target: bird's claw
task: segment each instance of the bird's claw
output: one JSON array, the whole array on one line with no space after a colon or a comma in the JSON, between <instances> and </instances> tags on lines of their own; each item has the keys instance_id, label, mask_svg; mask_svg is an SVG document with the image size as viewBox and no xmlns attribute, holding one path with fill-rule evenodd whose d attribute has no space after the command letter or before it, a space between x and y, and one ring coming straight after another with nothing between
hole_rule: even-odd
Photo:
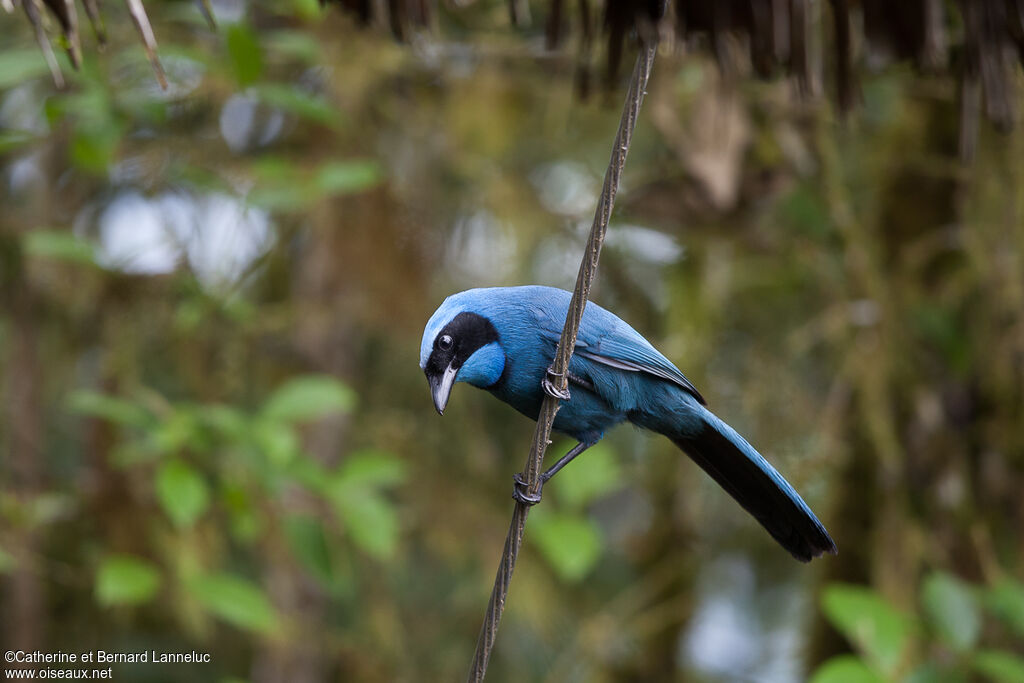
<instances>
[{"instance_id":1,"label":"bird's claw","mask_svg":"<svg viewBox=\"0 0 1024 683\"><path fill-rule=\"evenodd\" d=\"M528 506L534 505L540 502L542 496L540 487L534 495L529 493L527 484L523 478L522 473L516 473L514 476L513 498L518 502ZM544 480L542 479L540 483L542 488Z\"/></svg>"},{"instance_id":2,"label":"bird's claw","mask_svg":"<svg viewBox=\"0 0 1024 683\"><path fill-rule=\"evenodd\" d=\"M563 373L558 373L554 372L553 367L549 366L546 372L546 376L542 381L542 388L546 394L557 399L567 401L571 398L568 386L564 389L560 389L556 387L552 380L557 380L563 378Z\"/></svg>"}]
</instances>

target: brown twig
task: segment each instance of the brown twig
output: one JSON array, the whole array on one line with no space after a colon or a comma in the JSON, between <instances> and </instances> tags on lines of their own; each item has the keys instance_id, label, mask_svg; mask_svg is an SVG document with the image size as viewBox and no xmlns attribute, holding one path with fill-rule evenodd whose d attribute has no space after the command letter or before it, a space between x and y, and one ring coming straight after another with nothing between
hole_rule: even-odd
<instances>
[{"instance_id":1,"label":"brown twig","mask_svg":"<svg viewBox=\"0 0 1024 683\"><path fill-rule=\"evenodd\" d=\"M552 368L552 372L562 393L568 389L567 372L583 314L595 275L601 250L641 104L643 100L657 47L653 40L641 49L630 81L630 85L594 219ZM471 668L467 680L476 683L483 681L508 593L511 578L522 542L529 506L517 500ZM559 402L556 398L546 395L542 404L531 448L523 474L528 496L538 494L540 489L540 472Z\"/></svg>"}]
</instances>

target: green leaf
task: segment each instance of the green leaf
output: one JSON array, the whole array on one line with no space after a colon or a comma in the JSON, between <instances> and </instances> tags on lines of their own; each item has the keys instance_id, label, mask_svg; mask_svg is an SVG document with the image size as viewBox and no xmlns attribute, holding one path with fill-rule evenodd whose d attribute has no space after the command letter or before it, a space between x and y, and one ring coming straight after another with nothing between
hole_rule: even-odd
<instances>
[{"instance_id":1,"label":"green leaf","mask_svg":"<svg viewBox=\"0 0 1024 683\"><path fill-rule=\"evenodd\" d=\"M251 162L250 169L258 180L292 182L297 178L301 177L303 168L300 163L285 157L267 154Z\"/></svg>"},{"instance_id":2,"label":"green leaf","mask_svg":"<svg viewBox=\"0 0 1024 683\"><path fill-rule=\"evenodd\" d=\"M1001 683L1019 683L1024 680L1024 658L1008 652L993 650L978 651L973 658L972 663L974 670L983 675L986 680Z\"/></svg>"},{"instance_id":3,"label":"green leaf","mask_svg":"<svg viewBox=\"0 0 1024 683\"><path fill-rule=\"evenodd\" d=\"M114 160L115 154L122 138L122 131L115 121L106 121L100 124L88 126L76 125L70 147L70 156L75 165L87 171L99 174L105 173Z\"/></svg>"},{"instance_id":4,"label":"green leaf","mask_svg":"<svg viewBox=\"0 0 1024 683\"><path fill-rule=\"evenodd\" d=\"M36 256L90 265L96 265L95 258L95 251L93 245L68 231L56 231L34 230L25 234L23 241L23 247L28 254Z\"/></svg>"},{"instance_id":5,"label":"green leaf","mask_svg":"<svg viewBox=\"0 0 1024 683\"><path fill-rule=\"evenodd\" d=\"M150 413L139 405L127 400L91 391L82 390L71 393L68 399L69 410L74 413L100 418L115 423L128 426L143 428L153 424L153 419Z\"/></svg>"},{"instance_id":6,"label":"green leaf","mask_svg":"<svg viewBox=\"0 0 1024 683\"><path fill-rule=\"evenodd\" d=\"M324 164L318 169L315 180L316 187L326 194L339 194L360 192L376 185L380 182L382 175L378 163L371 161L338 161Z\"/></svg>"},{"instance_id":7,"label":"green leaf","mask_svg":"<svg viewBox=\"0 0 1024 683\"><path fill-rule=\"evenodd\" d=\"M940 666L937 662L931 661L926 661L915 668L906 678L902 679L902 683L968 683L966 676L963 671L959 669L951 669L948 665L944 666Z\"/></svg>"},{"instance_id":8,"label":"green leaf","mask_svg":"<svg viewBox=\"0 0 1024 683\"><path fill-rule=\"evenodd\" d=\"M262 76L264 68L262 52L256 36L252 30L245 24L237 23L228 27L226 34L226 43L231 62L237 82L242 86L247 86L258 80Z\"/></svg>"},{"instance_id":9,"label":"green leaf","mask_svg":"<svg viewBox=\"0 0 1024 683\"><path fill-rule=\"evenodd\" d=\"M312 202L315 198L309 187L297 181L293 183L286 183L279 185L256 185L248 193L246 200L250 205L271 211L281 212L300 209Z\"/></svg>"},{"instance_id":10,"label":"green leaf","mask_svg":"<svg viewBox=\"0 0 1024 683\"><path fill-rule=\"evenodd\" d=\"M885 683L885 679L879 676L857 657L853 655L839 655L831 658L822 664L815 672L808 683Z\"/></svg>"},{"instance_id":11,"label":"green leaf","mask_svg":"<svg viewBox=\"0 0 1024 683\"><path fill-rule=\"evenodd\" d=\"M562 580L575 582L587 575L595 565L601 554L603 547L603 539L599 529L588 519L582 516L557 513L546 510L538 510L534 517L531 531L542 554Z\"/></svg>"},{"instance_id":12,"label":"green leaf","mask_svg":"<svg viewBox=\"0 0 1024 683\"><path fill-rule=\"evenodd\" d=\"M256 508L251 502L248 488L240 483L232 481L225 484L221 490L223 503L229 514L232 532L237 539L244 542L249 542L255 540L261 532L262 524Z\"/></svg>"},{"instance_id":13,"label":"green leaf","mask_svg":"<svg viewBox=\"0 0 1024 683\"><path fill-rule=\"evenodd\" d=\"M333 503L338 514L351 538L362 550L379 559L390 557L396 549L399 537L399 525L396 511L392 503L379 492L379 488L399 483L405 477L405 464L387 453L369 450L352 453L325 484L319 484L325 494Z\"/></svg>"},{"instance_id":14,"label":"green leaf","mask_svg":"<svg viewBox=\"0 0 1024 683\"><path fill-rule=\"evenodd\" d=\"M332 127L338 124L342 114L332 103L322 96L304 91L296 87L282 84L268 84L255 85L254 91L263 102L274 107L317 123Z\"/></svg>"},{"instance_id":15,"label":"green leaf","mask_svg":"<svg viewBox=\"0 0 1024 683\"><path fill-rule=\"evenodd\" d=\"M331 377L319 375L296 378L289 381L272 394L264 406L263 415L267 418L289 422L307 421L333 414L349 412L356 405L356 395L348 386Z\"/></svg>"},{"instance_id":16,"label":"green leaf","mask_svg":"<svg viewBox=\"0 0 1024 683\"><path fill-rule=\"evenodd\" d=\"M242 442L248 437L251 427L248 417L239 410L231 406L220 404L206 405L198 415L204 424L216 432L223 438L232 442Z\"/></svg>"},{"instance_id":17,"label":"green leaf","mask_svg":"<svg viewBox=\"0 0 1024 683\"><path fill-rule=\"evenodd\" d=\"M324 11L323 7L318 0L290 0L289 3L295 15L304 22L311 22L316 20L322 16Z\"/></svg>"},{"instance_id":18,"label":"green leaf","mask_svg":"<svg viewBox=\"0 0 1024 683\"><path fill-rule=\"evenodd\" d=\"M218 573L198 577L189 582L188 587L189 592L212 613L238 627L262 633L270 633L276 629L278 617L276 611L260 588L249 581L228 573Z\"/></svg>"},{"instance_id":19,"label":"green leaf","mask_svg":"<svg viewBox=\"0 0 1024 683\"><path fill-rule=\"evenodd\" d=\"M257 422L254 434L256 444L271 463L279 467L285 466L296 458L301 451L298 437L291 426L275 420L264 419Z\"/></svg>"},{"instance_id":20,"label":"green leaf","mask_svg":"<svg viewBox=\"0 0 1024 683\"><path fill-rule=\"evenodd\" d=\"M130 555L111 555L103 560L96 575L95 586L95 594L99 603L104 606L138 604L149 601L156 593L159 588L161 580L158 570L149 562Z\"/></svg>"},{"instance_id":21,"label":"green leaf","mask_svg":"<svg viewBox=\"0 0 1024 683\"><path fill-rule=\"evenodd\" d=\"M156 494L161 505L174 524L180 528L190 527L206 510L209 499L208 488L202 476L187 464L179 460L172 460L165 463L156 474Z\"/></svg>"},{"instance_id":22,"label":"green leaf","mask_svg":"<svg viewBox=\"0 0 1024 683\"><path fill-rule=\"evenodd\" d=\"M351 193L362 191L379 183L382 176L379 166L373 161L358 160L325 163L311 172L284 158L271 157L262 159L252 165L257 181L246 197L250 204L277 211L284 211L301 208L326 195ZM260 86L260 91L266 94L276 92L273 86Z\"/></svg>"},{"instance_id":23,"label":"green leaf","mask_svg":"<svg viewBox=\"0 0 1024 683\"><path fill-rule=\"evenodd\" d=\"M325 584L330 585L333 578L333 567L330 551L322 524L316 518L305 516L291 516L285 519L285 532L293 552L303 566L316 578Z\"/></svg>"},{"instance_id":24,"label":"green leaf","mask_svg":"<svg viewBox=\"0 0 1024 683\"><path fill-rule=\"evenodd\" d=\"M922 604L932 624L943 641L957 651L963 652L973 647L977 641L981 630L981 620L976 601L970 587L955 577L944 572L933 572L925 580L922 586Z\"/></svg>"},{"instance_id":25,"label":"green leaf","mask_svg":"<svg viewBox=\"0 0 1024 683\"><path fill-rule=\"evenodd\" d=\"M0 154L5 154L19 149L33 142L35 138L33 135L27 132L20 131L0 130Z\"/></svg>"},{"instance_id":26,"label":"green leaf","mask_svg":"<svg viewBox=\"0 0 1024 683\"><path fill-rule=\"evenodd\" d=\"M288 464L287 473L289 477L312 491L318 492L329 497L335 477L323 465L309 457L296 458Z\"/></svg>"},{"instance_id":27,"label":"green leaf","mask_svg":"<svg viewBox=\"0 0 1024 683\"><path fill-rule=\"evenodd\" d=\"M6 89L20 84L32 79L48 74L49 70L41 52L36 48L22 50L8 49L0 52L0 89Z\"/></svg>"},{"instance_id":28,"label":"green leaf","mask_svg":"<svg viewBox=\"0 0 1024 683\"><path fill-rule=\"evenodd\" d=\"M406 472L406 466L405 462L388 453L374 450L360 450L350 454L340 466L337 476L348 486L385 486L398 484L405 480Z\"/></svg>"},{"instance_id":29,"label":"green leaf","mask_svg":"<svg viewBox=\"0 0 1024 683\"><path fill-rule=\"evenodd\" d=\"M186 404L177 404L171 412L154 428L148 434L150 446L159 453L166 453L173 454L190 447L201 450L204 442L200 416L202 411Z\"/></svg>"},{"instance_id":30,"label":"green leaf","mask_svg":"<svg viewBox=\"0 0 1024 683\"><path fill-rule=\"evenodd\" d=\"M572 473L558 477L554 487L558 502L570 507L579 508L621 486L621 471L612 448L603 442L599 442L567 466L566 470ZM553 451L560 456L564 451L560 449ZM547 451L552 452L553 447Z\"/></svg>"},{"instance_id":31,"label":"green leaf","mask_svg":"<svg viewBox=\"0 0 1024 683\"><path fill-rule=\"evenodd\" d=\"M397 513L392 503L375 490L354 486L347 486L342 483L333 487L331 491L332 502L349 535L357 546L370 555L378 559L386 559L392 556L397 548L399 536L399 527Z\"/></svg>"},{"instance_id":32,"label":"green leaf","mask_svg":"<svg viewBox=\"0 0 1024 683\"><path fill-rule=\"evenodd\" d=\"M279 30L265 35L263 41L268 50L301 60L311 64L316 63L320 58L321 48L320 43L305 31L297 30Z\"/></svg>"},{"instance_id":33,"label":"green leaf","mask_svg":"<svg viewBox=\"0 0 1024 683\"><path fill-rule=\"evenodd\" d=\"M833 583L826 587L822 596L823 611L830 622L852 643L884 674L892 675L901 662L908 645L913 629L913 622L908 617L891 606L877 593L861 586Z\"/></svg>"},{"instance_id":34,"label":"green leaf","mask_svg":"<svg viewBox=\"0 0 1024 683\"><path fill-rule=\"evenodd\" d=\"M1019 635L1024 637L1024 584L1009 578L1005 578L984 592L984 602L989 611L1003 621Z\"/></svg>"}]
</instances>

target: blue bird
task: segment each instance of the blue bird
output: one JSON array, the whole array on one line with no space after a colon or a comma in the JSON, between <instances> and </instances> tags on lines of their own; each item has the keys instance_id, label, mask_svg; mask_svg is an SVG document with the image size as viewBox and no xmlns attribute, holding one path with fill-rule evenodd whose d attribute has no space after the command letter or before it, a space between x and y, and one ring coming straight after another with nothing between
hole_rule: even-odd
<instances>
[{"instance_id":1,"label":"blue bird","mask_svg":"<svg viewBox=\"0 0 1024 683\"><path fill-rule=\"evenodd\" d=\"M828 532L789 483L743 437L706 408L706 401L684 375L631 326L595 303L587 303L569 369L570 397L562 402L552 428L577 440L578 444L540 476L543 483L582 452L600 440L608 428L624 421L667 436L733 497L796 559L806 562L826 552L836 553L836 547ZM518 287L473 289L449 296L427 322L421 344L420 366L425 372L436 409L443 414L455 382L465 382L485 390L535 421L545 394L542 385L554 356L572 293L543 285ZM529 496L519 479L513 496L528 505L540 500Z\"/></svg>"}]
</instances>

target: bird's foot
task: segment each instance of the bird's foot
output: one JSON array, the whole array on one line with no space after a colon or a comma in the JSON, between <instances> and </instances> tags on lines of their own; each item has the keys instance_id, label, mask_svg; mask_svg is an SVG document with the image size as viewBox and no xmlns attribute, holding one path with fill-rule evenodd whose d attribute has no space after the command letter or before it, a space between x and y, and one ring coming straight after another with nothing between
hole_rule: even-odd
<instances>
[{"instance_id":1,"label":"bird's foot","mask_svg":"<svg viewBox=\"0 0 1024 683\"><path fill-rule=\"evenodd\" d=\"M565 389L558 389L552 380L557 381L563 377L563 374L554 372L553 366L549 366L546 372L546 376L542 381L542 388L545 393L554 398L567 401L571 398L567 385Z\"/></svg>"},{"instance_id":2,"label":"bird's foot","mask_svg":"<svg viewBox=\"0 0 1024 683\"><path fill-rule=\"evenodd\" d=\"M522 473L516 473L514 476L513 498L518 502L528 506L534 505L540 502L542 496L540 487L535 494L530 494L528 490L528 486L523 478ZM542 477L540 484L541 488L545 480Z\"/></svg>"}]
</instances>

